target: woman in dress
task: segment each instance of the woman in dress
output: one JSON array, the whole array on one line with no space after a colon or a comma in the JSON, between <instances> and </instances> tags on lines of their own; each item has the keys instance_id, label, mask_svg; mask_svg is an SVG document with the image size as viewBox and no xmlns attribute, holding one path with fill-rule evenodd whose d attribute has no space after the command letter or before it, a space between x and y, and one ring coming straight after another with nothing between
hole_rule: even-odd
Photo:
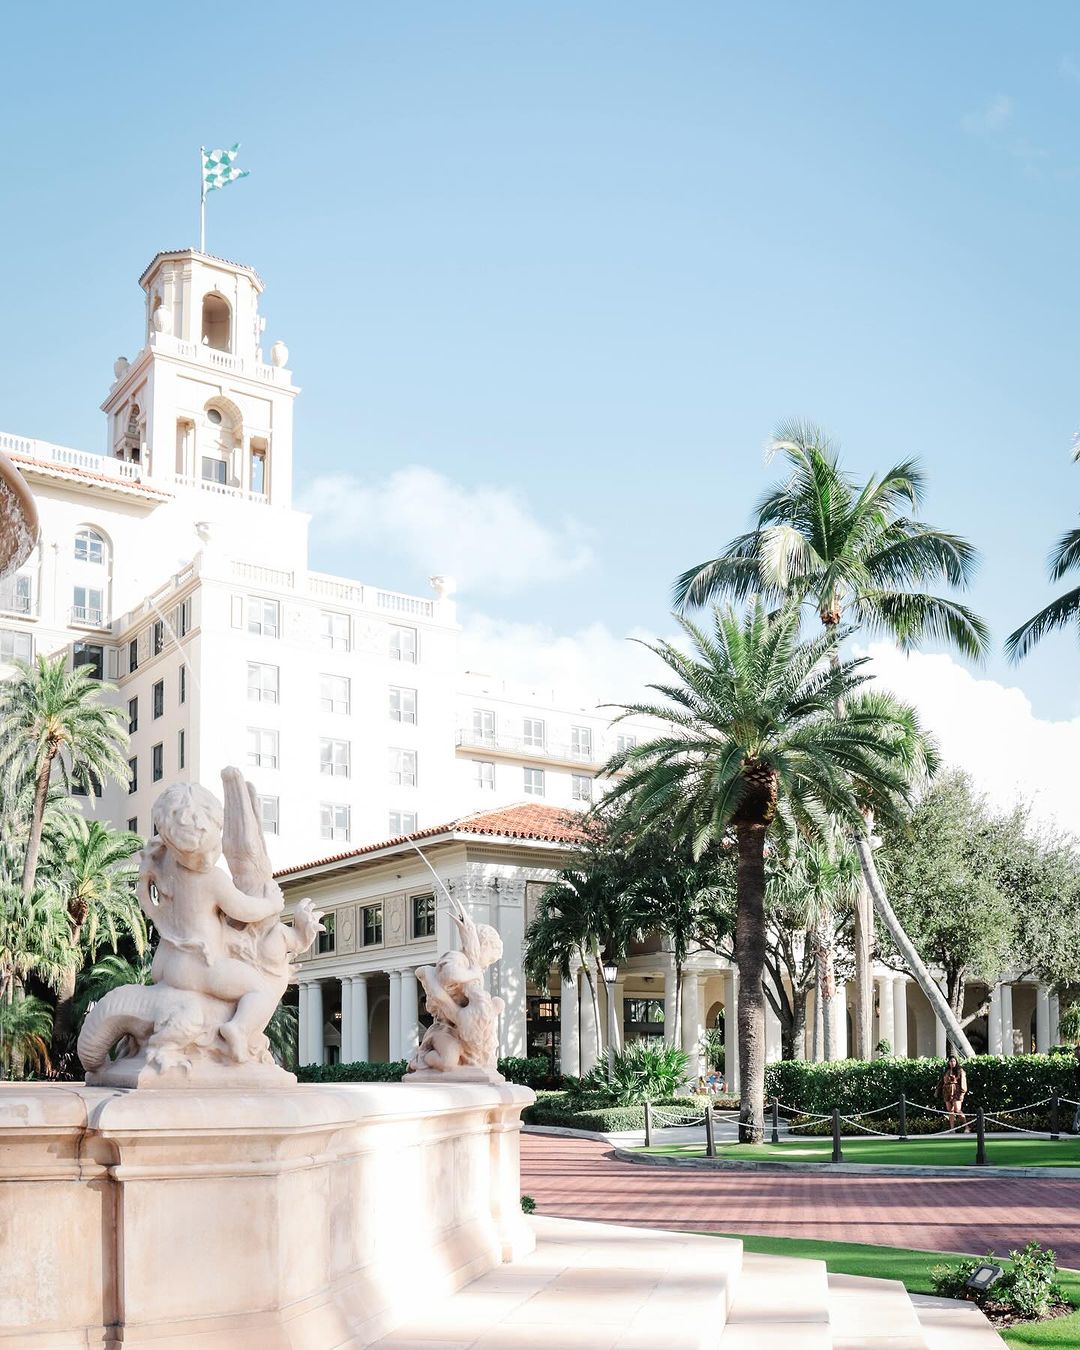
<instances>
[{"instance_id":1,"label":"woman in dress","mask_svg":"<svg viewBox=\"0 0 1080 1350\"><path fill-rule=\"evenodd\" d=\"M939 1083L939 1092L951 1127L968 1124L961 1108L968 1089L965 1071L955 1055L949 1055Z\"/></svg>"}]
</instances>

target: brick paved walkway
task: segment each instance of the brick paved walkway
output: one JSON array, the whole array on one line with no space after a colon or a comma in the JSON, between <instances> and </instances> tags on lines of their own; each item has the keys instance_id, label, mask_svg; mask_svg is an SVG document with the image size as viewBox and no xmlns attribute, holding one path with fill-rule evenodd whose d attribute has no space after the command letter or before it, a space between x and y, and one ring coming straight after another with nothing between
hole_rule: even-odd
<instances>
[{"instance_id":1,"label":"brick paved walkway","mask_svg":"<svg viewBox=\"0 0 1080 1350\"><path fill-rule=\"evenodd\" d=\"M1061 1265L1080 1269L1080 1183L1056 1179L934 1178L840 1176L654 1168L611 1159L608 1146L597 1141L524 1134L522 1138L522 1193L534 1195L540 1214L662 1228L768 1234L982 1254L989 1248L1002 1252L1034 1238L1056 1250Z\"/></svg>"}]
</instances>

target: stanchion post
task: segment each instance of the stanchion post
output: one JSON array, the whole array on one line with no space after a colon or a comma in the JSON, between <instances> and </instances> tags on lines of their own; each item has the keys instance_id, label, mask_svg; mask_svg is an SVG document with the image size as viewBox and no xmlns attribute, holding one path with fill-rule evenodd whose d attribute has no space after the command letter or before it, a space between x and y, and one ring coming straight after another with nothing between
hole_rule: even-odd
<instances>
[{"instance_id":1,"label":"stanchion post","mask_svg":"<svg viewBox=\"0 0 1080 1350\"><path fill-rule=\"evenodd\" d=\"M645 1125L645 1147L652 1147L652 1110L650 1102L646 1101L644 1105Z\"/></svg>"},{"instance_id":2,"label":"stanchion post","mask_svg":"<svg viewBox=\"0 0 1080 1350\"><path fill-rule=\"evenodd\" d=\"M979 1166L987 1165L987 1160L985 1146L985 1137L984 1114L982 1107L976 1109L976 1123L977 1145L975 1164Z\"/></svg>"},{"instance_id":3,"label":"stanchion post","mask_svg":"<svg viewBox=\"0 0 1080 1350\"><path fill-rule=\"evenodd\" d=\"M1051 1140L1060 1140L1060 1101L1058 1095L1053 1095L1051 1102Z\"/></svg>"},{"instance_id":4,"label":"stanchion post","mask_svg":"<svg viewBox=\"0 0 1080 1350\"><path fill-rule=\"evenodd\" d=\"M715 1158L716 1154L713 1111L710 1103L706 1108L705 1118L706 1138L706 1156L710 1158Z\"/></svg>"},{"instance_id":5,"label":"stanchion post","mask_svg":"<svg viewBox=\"0 0 1080 1350\"><path fill-rule=\"evenodd\" d=\"M778 1105L778 1099L774 1097L771 1104L771 1142L774 1146L779 1143L779 1135L778 1126L779 1122Z\"/></svg>"},{"instance_id":6,"label":"stanchion post","mask_svg":"<svg viewBox=\"0 0 1080 1350\"><path fill-rule=\"evenodd\" d=\"M899 1133L898 1138L902 1141L907 1139L906 1095L902 1092L899 1099Z\"/></svg>"},{"instance_id":7,"label":"stanchion post","mask_svg":"<svg viewBox=\"0 0 1080 1350\"><path fill-rule=\"evenodd\" d=\"M833 1108L832 1113L832 1163L841 1163L843 1159L841 1144L840 1125L840 1114L838 1108Z\"/></svg>"}]
</instances>

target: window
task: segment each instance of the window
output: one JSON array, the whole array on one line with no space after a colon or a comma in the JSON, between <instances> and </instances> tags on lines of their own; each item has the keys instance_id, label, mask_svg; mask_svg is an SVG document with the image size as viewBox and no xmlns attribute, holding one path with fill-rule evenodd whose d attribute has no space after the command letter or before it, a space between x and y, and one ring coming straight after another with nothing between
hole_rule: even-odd
<instances>
[{"instance_id":1,"label":"window","mask_svg":"<svg viewBox=\"0 0 1080 1350\"><path fill-rule=\"evenodd\" d=\"M135 697L128 700L128 734L134 734L138 729L138 698Z\"/></svg>"},{"instance_id":2,"label":"window","mask_svg":"<svg viewBox=\"0 0 1080 1350\"><path fill-rule=\"evenodd\" d=\"M410 834L417 829L417 813L409 811L390 811L389 816L389 829L391 837Z\"/></svg>"},{"instance_id":3,"label":"window","mask_svg":"<svg viewBox=\"0 0 1080 1350\"><path fill-rule=\"evenodd\" d=\"M258 796L256 799L258 806L261 822L264 833L275 835L279 834L279 798L275 796Z\"/></svg>"},{"instance_id":4,"label":"window","mask_svg":"<svg viewBox=\"0 0 1080 1350\"><path fill-rule=\"evenodd\" d=\"M417 755L415 751L395 748L391 748L389 752L390 770L390 780L393 785L411 786L415 787L417 783Z\"/></svg>"},{"instance_id":5,"label":"window","mask_svg":"<svg viewBox=\"0 0 1080 1350\"><path fill-rule=\"evenodd\" d=\"M544 769L525 767L524 772L524 792L528 795L544 796L544 783Z\"/></svg>"},{"instance_id":6,"label":"window","mask_svg":"<svg viewBox=\"0 0 1080 1350\"><path fill-rule=\"evenodd\" d=\"M88 667L92 678L99 681L104 680L104 648L99 645L79 642L74 645L73 667Z\"/></svg>"},{"instance_id":7,"label":"window","mask_svg":"<svg viewBox=\"0 0 1080 1350\"><path fill-rule=\"evenodd\" d=\"M88 769L82 774L74 777L72 783L72 794L78 796L88 796L90 786L95 797L101 797L103 789L101 781Z\"/></svg>"},{"instance_id":8,"label":"window","mask_svg":"<svg viewBox=\"0 0 1080 1350\"><path fill-rule=\"evenodd\" d=\"M135 672L139 667L138 644L138 638L130 640L128 647L128 661L129 673Z\"/></svg>"},{"instance_id":9,"label":"window","mask_svg":"<svg viewBox=\"0 0 1080 1350\"><path fill-rule=\"evenodd\" d=\"M101 589L82 586L75 586L73 590L73 600L72 621L98 627L103 624L102 593Z\"/></svg>"},{"instance_id":10,"label":"window","mask_svg":"<svg viewBox=\"0 0 1080 1350\"><path fill-rule=\"evenodd\" d=\"M392 626L390 630L389 647L389 655L391 659L409 663L416 663L418 658L418 635L416 629L397 626Z\"/></svg>"},{"instance_id":11,"label":"window","mask_svg":"<svg viewBox=\"0 0 1080 1350\"><path fill-rule=\"evenodd\" d=\"M227 466L224 460L218 457L203 455L201 459L201 476L203 481L225 485L227 480Z\"/></svg>"},{"instance_id":12,"label":"window","mask_svg":"<svg viewBox=\"0 0 1080 1350\"><path fill-rule=\"evenodd\" d=\"M280 607L279 602L258 597L248 596L247 601L247 632L275 638L279 636L280 622Z\"/></svg>"},{"instance_id":13,"label":"window","mask_svg":"<svg viewBox=\"0 0 1080 1350\"><path fill-rule=\"evenodd\" d=\"M338 714L348 714L350 710L350 682L348 678L323 674L320 678L320 704L322 711Z\"/></svg>"},{"instance_id":14,"label":"window","mask_svg":"<svg viewBox=\"0 0 1080 1350\"><path fill-rule=\"evenodd\" d=\"M247 671L248 698L252 701L275 703L279 702L279 667L253 662L248 662Z\"/></svg>"},{"instance_id":15,"label":"window","mask_svg":"<svg viewBox=\"0 0 1080 1350\"><path fill-rule=\"evenodd\" d=\"M165 643L165 626L163 621L158 620L153 623L152 628L151 649L152 655L158 655L163 651Z\"/></svg>"},{"instance_id":16,"label":"window","mask_svg":"<svg viewBox=\"0 0 1080 1350\"><path fill-rule=\"evenodd\" d=\"M383 907L380 903L362 906L361 937L362 946L379 945L383 940Z\"/></svg>"},{"instance_id":17,"label":"window","mask_svg":"<svg viewBox=\"0 0 1080 1350\"><path fill-rule=\"evenodd\" d=\"M265 495L266 489L266 454L264 450L252 450L250 462L251 476L251 491L256 494Z\"/></svg>"},{"instance_id":18,"label":"window","mask_svg":"<svg viewBox=\"0 0 1080 1350\"><path fill-rule=\"evenodd\" d=\"M320 741L320 773L329 776L340 776L346 778L350 777L350 742L343 740L323 737Z\"/></svg>"},{"instance_id":19,"label":"window","mask_svg":"<svg viewBox=\"0 0 1080 1350\"><path fill-rule=\"evenodd\" d=\"M320 807L320 826L321 838L325 840L348 841L350 834L350 806L343 804L323 803Z\"/></svg>"},{"instance_id":20,"label":"window","mask_svg":"<svg viewBox=\"0 0 1080 1350\"><path fill-rule=\"evenodd\" d=\"M187 597L177 608L175 628L179 637L185 636L191 627L192 605L191 597Z\"/></svg>"},{"instance_id":21,"label":"window","mask_svg":"<svg viewBox=\"0 0 1080 1350\"><path fill-rule=\"evenodd\" d=\"M621 753L637 746L637 737L633 735L623 734L616 735L616 753Z\"/></svg>"},{"instance_id":22,"label":"window","mask_svg":"<svg viewBox=\"0 0 1080 1350\"><path fill-rule=\"evenodd\" d=\"M624 1023L626 1027L637 1030L645 1028L662 1028L664 1023L664 1003L663 999L631 998L624 999Z\"/></svg>"},{"instance_id":23,"label":"window","mask_svg":"<svg viewBox=\"0 0 1080 1350\"><path fill-rule=\"evenodd\" d=\"M350 621L348 615L329 611L321 611L320 616L320 625L322 645L331 650L350 651Z\"/></svg>"},{"instance_id":24,"label":"window","mask_svg":"<svg viewBox=\"0 0 1080 1350\"><path fill-rule=\"evenodd\" d=\"M0 660L7 662L17 660L30 663L33 653L33 635L3 628L0 632Z\"/></svg>"},{"instance_id":25,"label":"window","mask_svg":"<svg viewBox=\"0 0 1080 1350\"><path fill-rule=\"evenodd\" d=\"M493 762L483 761L473 761L474 777L475 785L482 790L495 790L495 766Z\"/></svg>"},{"instance_id":26,"label":"window","mask_svg":"<svg viewBox=\"0 0 1080 1350\"><path fill-rule=\"evenodd\" d=\"M91 529L82 529L76 533L75 538L74 556L76 561L100 564L104 563L104 541L101 535Z\"/></svg>"},{"instance_id":27,"label":"window","mask_svg":"<svg viewBox=\"0 0 1080 1350\"><path fill-rule=\"evenodd\" d=\"M186 703L187 683L187 669L186 665L181 665L179 671L179 700L180 704Z\"/></svg>"},{"instance_id":28,"label":"window","mask_svg":"<svg viewBox=\"0 0 1080 1350\"><path fill-rule=\"evenodd\" d=\"M546 743L545 724L543 719L525 718L523 722L523 740L526 747L543 749Z\"/></svg>"},{"instance_id":29,"label":"window","mask_svg":"<svg viewBox=\"0 0 1080 1350\"><path fill-rule=\"evenodd\" d=\"M391 720L409 724L417 724L417 691L414 689L392 686L389 691L389 707Z\"/></svg>"},{"instance_id":30,"label":"window","mask_svg":"<svg viewBox=\"0 0 1080 1350\"><path fill-rule=\"evenodd\" d=\"M592 778L586 775L579 775L575 774L571 776L572 800L582 802L592 802Z\"/></svg>"},{"instance_id":31,"label":"window","mask_svg":"<svg viewBox=\"0 0 1080 1350\"><path fill-rule=\"evenodd\" d=\"M489 745L495 745L495 715L493 711L484 709L474 709L472 717L474 743Z\"/></svg>"},{"instance_id":32,"label":"window","mask_svg":"<svg viewBox=\"0 0 1080 1350\"><path fill-rule=\"evenodd\" d=\"M592 759L592 732L589 727L571 727L571 753L574 758L585 759Z\"/></svg>"},{"instance_id":33,"label":"window","mask_svg":"<svg viewBox=\"0 0 1080 1350\"><path fill-rule=\"evenodd\" d=\"M10 578L0 586L0 609L17 614L31 614L32 578L28 575L17 575Z\"/></svg>"},{"instance_id":34,"label":"window","mask_svg":"<svg viewBox=\"0 0 1080 1350\"><path fill-rule=\"evenodd\" d=\"M432 937L435 933L435 898L433 894L426 894L412 897L412 934L413 938Z\"/></svg>"},{"instance_id":35,"label":"window","mask_svg":"<svg viewBox=\"0 0 1080 1350\"><path fill-rule=\"evenodd\" d=\"M185 732L182 728L178 734L178 765L179 769L184 769L186 764L186 747Z\"/></svg>"},{"instance_id":36,"label":"window","mask_svg":"<svg viewBox=\"0 0 1080 1350\"><path fill-rule=\"evenodd\" d=\"M160 680L155 682L152 688L152 715L155 720L161 717L164 711L164 680Z\"/></svg>"},{"instance_id":37,"label":"window","mask_svg":"<svg viewBox=\"0 0 1080 1350\"><path fill-rule=\"evenodd\" d=\"M249 766L277 769L279 765L279 734L276 730L261 728L247 728L247 762Z\"/></svg>"},{"instance_id":38,"label":"window","mask_svg":"<svg viewBox=\"0 0 1080 1350\"><path fill-rule=\"evenodd\" d=\"M221 410L212 407L207 409L206 416L208 421L211 425L220 426L223 420Z\"/></svg>"},{"instance_id":39,"label":"window","mask_svg":"<svg viewBox=\"0 0 1080 1350\"><path fill-rule=\"evenodd\" d=\"M163 776L163 743L158 743L152 747L152 781L157 782L161 780Z\"/></svg>"},{"instance_id":40,"label":"window","mask_svg":"<svg viewBox=\"0 0 1080 1350\"><path fill-rule=\"evenodd\" d=\"M135 793L138 789L138 763L137 758L128 759L129 777L129 794Z\"/></svg>"},{"instance_id":41,"label":"window","mask_svg":"<svg viewBox=\"0 0 1080 1350\"><path fill-rule=\"evenodd\" d=\"M138 833L138 817L132 817L127 820L127 829L129 833L136 834Z\"/></svg>"},{"instance_id":42,"label":"window","mask_svg":"<svg viewBox=\"0 0 1080 1350\"><path fill-rule=\"evenodd\" d=\"M322 922L323 931L318 934L318 942L317 949L319 954L334 953L336 943L335 938L335 915L331 913L323 915Z\"/></svg>"}]
</instances>

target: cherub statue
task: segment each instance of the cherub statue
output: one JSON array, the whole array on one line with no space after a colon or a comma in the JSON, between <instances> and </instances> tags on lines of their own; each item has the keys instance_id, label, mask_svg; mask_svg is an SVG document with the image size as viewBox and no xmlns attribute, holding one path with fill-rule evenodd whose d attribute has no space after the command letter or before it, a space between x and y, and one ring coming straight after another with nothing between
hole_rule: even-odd
<instances>
[{"instance_id":1,"label":"cherub statue","mask_svg":"<svg viewBox=\"0 0 1080 1350\"><path fill-rule=\"evenodd\" d=\"M300 903L291 928L280 921L284 900L274 881L252 790L237 769L224 769L225 810L213 795L197 784L177 784L160 794L152 811L153 835L141 852L138 882L139 902L159 933L150 986L126 986L108 993L89 1013L79 1038L79 1055L90 1081L120 1085L163 1084L160 1076L200 1081L235 1080L241 1067L243 1082L268 1078L296 1081L274 1066L265 1029L289 983L292 957L308 950L322 926L310 899ZM120 1057L110 1063L109 1050L123 1037ZM224 851L232 876L217 865Z\"/></svg>"},{"instance_id":2,"label":"cherub statue","mask_svg":"<svg viewBox=\"0 0 1080 1350\"><path fill-rule=\"evenodd\" d=\"M433 965L418 967L416 974L426 994L426 1009L434 1019L407 1068L407 1074L425 1078L450 1074L470 1081L505 1082L497 1069L498 1043L498 1020L505 1006L502 999L488 994L484 985L484 971L502 956L503 946L498 932L488 924L476 924L457 901L451 898L451 918L460 935L461 950L444 953Z\"/></svg>"}]
</instances>

